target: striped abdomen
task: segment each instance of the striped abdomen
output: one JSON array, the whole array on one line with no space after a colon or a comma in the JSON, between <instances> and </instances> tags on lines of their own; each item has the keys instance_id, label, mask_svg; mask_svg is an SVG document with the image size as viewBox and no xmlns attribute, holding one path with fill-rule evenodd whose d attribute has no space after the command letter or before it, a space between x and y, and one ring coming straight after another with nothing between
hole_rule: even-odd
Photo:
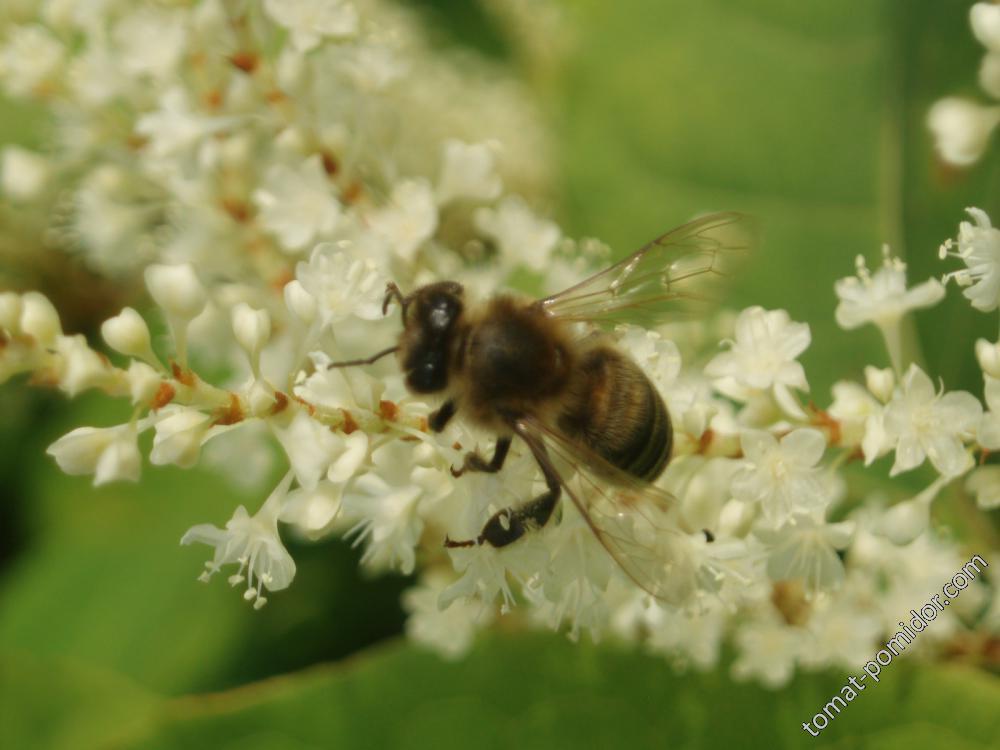
<instances>
[{"instance_id":1,"label":"striped abdomen","mask_svg":"<svg viewBox=\"0 0 1000 750\"><path fill-rule=\"evenodd\" d=\"M663 471L669 461L672 444L672 427L666 407L652 383L632 360L614 348L602 346L586 352L579 362L575 376L573 404L560 416L559 428L574 440L578 440L619 469L642 480L652 481Z\"/></svg>"}]
</instances>

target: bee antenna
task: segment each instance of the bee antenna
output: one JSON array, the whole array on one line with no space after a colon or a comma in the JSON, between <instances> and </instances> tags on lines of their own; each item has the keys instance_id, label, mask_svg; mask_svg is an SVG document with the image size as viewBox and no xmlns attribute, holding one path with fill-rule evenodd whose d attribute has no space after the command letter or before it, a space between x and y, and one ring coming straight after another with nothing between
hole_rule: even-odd
<instances>
[{"instance_id":1,"label":"bee antenna","mask_svg":"<svg viewBox=\"0 0 1000 750\"><path fill-rule=\"evenodd\" d=\"M400 346L394 346L383 350L367 358L337 362L328 364L327 369L331 369L344 367L364 365L372 364L379 359L387 355L397 352Z\"/></svg>"},{"instance_id":2,"label":"bee antenna","mask_svg":"<svg viewBox=\"0 0 1000 750\"><path fill-rule=\"evenodd\" d=\"M391 281L387 283L385 296L383 302L382 309L383 315L387 314L388 309L390 302L394 299L398 301L403 311L404 315L408 304L408 300L403 294L395 282Z\"/></svg>"}]
</instances>

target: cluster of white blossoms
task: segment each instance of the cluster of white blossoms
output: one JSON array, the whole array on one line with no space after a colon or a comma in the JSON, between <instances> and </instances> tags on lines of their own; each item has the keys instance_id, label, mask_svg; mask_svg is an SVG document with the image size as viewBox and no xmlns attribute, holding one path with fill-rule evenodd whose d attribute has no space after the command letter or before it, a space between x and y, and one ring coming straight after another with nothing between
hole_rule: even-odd
<instances>
[{"instance_id":1,"label":"cluster of white blossoms","mask_svg":"<svg viewBox=\"0 0 1000 750\"><path fill-rule=\"evenodd\" d=\"M331 361L368 355L393 343L400 323L381 309L388 280L410 287L447 277L463 281L470 296L496 291L516 272L553 292L580 278L600 260L601 245L564 239L558 226L531 210L544 186L539 129L515 86L478 65L431 53L411 16L377 1L149 2L49 0L6 9L0 47L0 81L10 95L34 97L50 107L55 138L46 154L5 150L1 199L7 207L56 218L42 233L110 275L138 273L169 335L159 342L140 313L128 307L102 325L103 344L65 333L54 304L38 292L0 294L0 383L21 373L72 396L90 388L131 401L135 409L126 424L75 428L48 449L64 472L93 476L95 484L141 477L140 434L152 432L149 462L187 467L210 461L260 490L260 508L237 507L228 522L194 525L180 541L210 548L202 579L221 571L256 608L293 583L297 568L282 539L353 539L366 569L418 575L404 599L410 636L452 657L465 653L478 630L501 616L577 634L634 639L679 665L711 669L728 643L736 648L733 675L781 686L797 668L858 667L968 555L931 526L930 506L945 485L962 476L983 511L1000 505L1000 467L974 464L1000 445L1000 344L979 342L987 409L970 393L941 391L906 351L899 328L910 311L935 305L945 293L936 279L908 288L905 264L886 253L877 271L859 260L856 275L838 282L836 320L846 330L872 322L884 334L892 366L837 383L827 409L808 400L809 377L799 358L813 344L809 325L762 306L653 329L624 326L612 334L661 391L675 424L675 456L658 484L676 499L653 539L637 540L671 570L669 595L656 600L626 576L568 501L548 524L505 547L444 548L445 538L474 539L493 512L537 495L543 482L530 452L516 445L501 473L452 475L469 449L489 449L490 436L471 432L458 418L440 435L427 429L434 403L410 395L392 363L330 370ZM950 275L979 310L995 310L1000 298L1000 234L980 210L944 250L966 264ZM1000 600L979 582L921 638L916 650L933 651L1000 622ZM892 496L894 484L853 483L843 468L871 464L870 475L895 475L928 463L935 476L916 497ZM261 485L269 475L268 444L278 446L288 469L273 489Z\"/></svg>"},{"instance_id":2,"label":"cluster of white blossoms","mask_svg":"<svg viewBox=\"0 0 1000 750\"><path fill-rule=\"evenodd\" d=\"M977 2L970 8L970 23L974 36L986 49L979 69L978 80L981 88L994 102L986 105L969 98L952 96L937 101L928 112L927 124L933 134L938 153L945 162L960 167L968 166L978 161L988 147L993 133L1000 123L1000 4L993 2Z\"/></svg>"}]
</instances>

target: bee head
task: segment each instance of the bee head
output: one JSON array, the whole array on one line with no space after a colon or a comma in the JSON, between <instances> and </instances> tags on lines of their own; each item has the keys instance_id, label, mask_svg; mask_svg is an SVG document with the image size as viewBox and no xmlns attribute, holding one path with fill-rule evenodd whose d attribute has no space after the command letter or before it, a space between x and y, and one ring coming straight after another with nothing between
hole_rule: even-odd
<instances>
[{"instance_id":1,"label":"bee head","mask_svg":"<svg viewBox=\"0 0 1000 750\"><path fill-rule=\"evenodd\" d=\"M416 393L430 393L442 390L448 385L448 365L451 337L456 322L463 312L463 287L456 282L444 281L423 286L401 300L404 329L400 343L400 361L405 372L407 388Z\"/></svg>"}]
</instances>

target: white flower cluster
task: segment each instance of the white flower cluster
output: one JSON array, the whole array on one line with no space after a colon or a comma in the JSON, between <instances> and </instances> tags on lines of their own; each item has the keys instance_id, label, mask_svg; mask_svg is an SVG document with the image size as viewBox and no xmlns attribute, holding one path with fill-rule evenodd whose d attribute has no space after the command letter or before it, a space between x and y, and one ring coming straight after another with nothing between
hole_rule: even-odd
<instances>
[{"instance_id":1,"label":"white flower cluster","mask_svg":"<svg viewBox=\"0 0 1000 750\"><path fill-rule=\"evenodd\" d=\"M455 276L470 290L494 290L521 269L554 291L579 278L595 245L562 240L559 228L529 208L544 176L534 162L535 131L516 93L473 66L462 76L427 50L409 17L373 1L303 0L159 4L57 0L6 26L0 77L10 94L35 96L52 104L58 141L53 154L5 154L4 200L42 206L56 193L73 195L63 228L89 260L107 271L141 269L148 295L167 324L169 340L155 343L143 315L128 307L101 326L110 359L80 336L66 336L53 305L37 292L0 294L0 382L22 373L73 395L89 388L132 400L134 413L126 424L75 429L48 448L62 470L104 482L140 478L139 434L153 431L150 463L193 467L218 445L236 445L215 458L246 482L263 473L246 458L263 439L281 447L289 469L254 513L241 506L224 525L196 524L180 541L212 548L202 579L224 569L255 608L292 583L296 570L281 533L312 540L338 535L355 540L366 568L419 573L418 585L404 596L410 635L452 657L463 653L478 630L500 614L568 631L638 640L678 664L710 669L728 641L736 647L733 675L779 686L799 667L859 666L905 614L967 556L931 527L930 505L943 487L1000 444L1000 345L979 342L988 409L969 393L940 391L906 349L898 329L910 311L936 304L945 292L935 279L908 289L905 264L887 254L874 273L859 259L856 276L837 282L837 321L845 330L873 322L885 337L892 368L867 367L863 382L839 381L825 410L804 399L810 383L799 357L813 344L810 328L781 309L754 307L710 321L617 329L616 343L639 363L667 402L675 430L674 458L658 485L676 499L640 544L670 583L656 600L629 579L569 501L546 526L505 547L444 548L444 539L474 539L494 512L537 495L542 481L531 453L516 444L501 473L452 475L467 451L489 440L456 420L440 435L427 430L431 404L408 394L391 366L329 369L331 361L370 354L398 334L398 322L383 319L382 300L389 279L412 284ZM981 211L947 248L969 267L951 275L980 310L997 309L998 234ZM891 498L853 488L841 468L850 461L871 464L891 453L891 476L929 463L937 476L914 498ZM920 643L927 650L977 626L986 589L966 595ZM987 464L968 475L982 509L1000 505L1000 471ZM203 375L211 359L238 365L229 379L213 383Z\"/></svg>"},{"instance_id":2,"label":"white flower cluster","mask_svg":"<svg viewBox=\"0 0 1000 750\"><path fill-rule=\"evenodd\" d=\"M970 10L970 22L973 34L986 49L979 70L978 81L983 91L994 100L993 104L984 105L972 99L954 96L941 99L932 106L927 117L927 124L933 135L938 153L945 162L960 167L965 167L977 162L986 150L993 132L1000 123L1000 82L1000 6L993 2L976 2Z\"/></svg>"}]
</instances>

